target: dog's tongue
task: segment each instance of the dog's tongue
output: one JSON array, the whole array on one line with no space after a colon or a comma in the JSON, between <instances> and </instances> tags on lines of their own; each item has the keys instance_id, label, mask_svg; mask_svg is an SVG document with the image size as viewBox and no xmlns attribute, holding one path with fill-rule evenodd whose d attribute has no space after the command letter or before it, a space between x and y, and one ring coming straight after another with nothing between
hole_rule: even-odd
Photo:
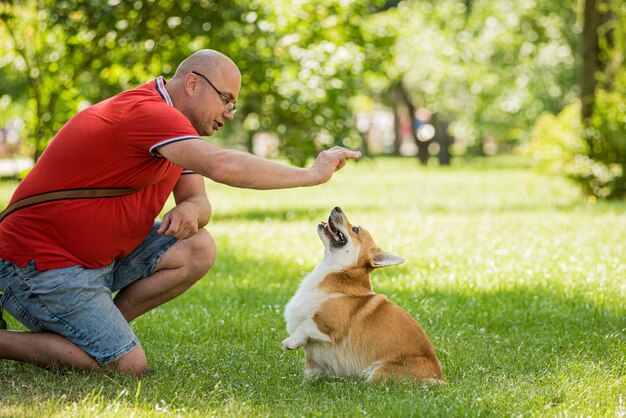
<instances>
[{"instance_id":1,"label":"dog's tongue","mask_svg":"<svg viewBox=\"0 0 626 418\"><path fill-rule=\"evenodd\" d=\"M328 219L328 226L330 230L332 233L336 233L337 231L335 227L330 216Z\"/></svg>"}]
</instances>

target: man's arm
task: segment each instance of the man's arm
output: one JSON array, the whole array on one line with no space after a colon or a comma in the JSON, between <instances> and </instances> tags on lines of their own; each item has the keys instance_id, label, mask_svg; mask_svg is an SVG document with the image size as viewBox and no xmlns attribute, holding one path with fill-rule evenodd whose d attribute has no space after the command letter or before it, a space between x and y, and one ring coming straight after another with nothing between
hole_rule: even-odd
<instances>
[{"instance_id":1,"label":"man's arm","mask_svg":"<svg viewBox=\"0 0 626 418\"><path fill-rule=\"evenodd\" d=\"M217 182L236 187L256 189L276 189L318 185L328 181L334 173L345 165L347 159L358 159L362 154L340 147L335 147L320 153L311 168L300 168L270 161L247 153L234 150L221 149L205 141L197 140L186 140L172 143L159 148L158 152L164 157L176 164L191 170Z\"/></svg>"},{"instance_id":2,"label":"man's arm","mask_svg":"<svg viewBox=\"0 0 626 418\"><path fill-rule=\"evenodd\" d=\"M173 191L176 206L164 215L163 220L158 232L165 235L174 236L179 239L185 239L194 235L197 231L208 223L211 215L211 207L206 194L204 179L202 176L194 174L187 174L180 177Z\"/></svg>"}]
</instances>

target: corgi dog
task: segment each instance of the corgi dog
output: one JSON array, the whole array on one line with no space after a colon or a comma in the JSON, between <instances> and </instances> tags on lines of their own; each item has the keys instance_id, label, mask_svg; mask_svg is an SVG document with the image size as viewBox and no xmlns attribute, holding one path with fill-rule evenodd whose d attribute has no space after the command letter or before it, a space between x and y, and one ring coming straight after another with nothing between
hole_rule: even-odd
<instances>
[{"instance_id":1,"label":"corgi dog","mask_svg":"<svg viewBox=\"0 0 626 418\"><path fill-rule=\"evenodd\" d=\"M321 263L304 278L295 294L285 307L284 315L289 335L281 344L284 349L291 350L303 347L305 354L305 376L310 377L324 374L362 377L369 381L382 381L394 379L432 385L443 383L442 369L432 344L424 331L411 316L384 296L373 292L370 279L373 269L401 264L404 260L400 257L381 250L364 228L350 224L347 217L339 207L335 207L331 212L327 222L321 222L316 229L325 247L324 257Z\"/></svg>"}]
</instances>

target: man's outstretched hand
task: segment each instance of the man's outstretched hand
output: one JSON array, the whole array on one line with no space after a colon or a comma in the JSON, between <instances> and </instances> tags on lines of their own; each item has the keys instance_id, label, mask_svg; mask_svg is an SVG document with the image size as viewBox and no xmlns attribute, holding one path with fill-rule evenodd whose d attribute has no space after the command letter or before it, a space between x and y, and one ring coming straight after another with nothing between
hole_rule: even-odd
<instances>
[{"instance_id":1,"label":"man's outstretched hand","mask_svg":"<svg viewBox=\"0 0 626 418\"><path fill-rule=\"evenodd\" d=\"M343 147L337 146L321 152L316 159L314 163L310 168L310 170L316 173L316 178L318 179L317 184L322 184L329 180L336 171L344 167L347 159L357 159L361 157L361 152L357 151L353 151Z\"/></svg>"}]
</instances>

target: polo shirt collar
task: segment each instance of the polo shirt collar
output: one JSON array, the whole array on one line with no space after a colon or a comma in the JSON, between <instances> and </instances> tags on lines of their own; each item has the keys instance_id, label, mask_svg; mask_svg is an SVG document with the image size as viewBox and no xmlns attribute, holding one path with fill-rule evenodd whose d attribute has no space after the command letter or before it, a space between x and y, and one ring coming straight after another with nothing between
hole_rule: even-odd
<instances>
[{"instance_id":1,"label":"polo shirt collar","mask_svg":"<svg viewBox=\"0 0 626 418\"><path fill-rule=\"evenodd\" d=\"M163 76L159 76L155 81L157 90L158 92L168 105L173 106L173 103L165 87L166 82Z\"/></svg>"}]
</instances>

